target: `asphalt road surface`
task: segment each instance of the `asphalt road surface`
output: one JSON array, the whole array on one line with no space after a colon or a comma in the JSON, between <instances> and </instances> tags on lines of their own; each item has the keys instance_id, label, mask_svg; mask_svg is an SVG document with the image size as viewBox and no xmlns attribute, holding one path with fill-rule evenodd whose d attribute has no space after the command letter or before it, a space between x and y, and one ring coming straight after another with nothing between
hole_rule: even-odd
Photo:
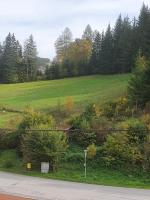
<instances>
[{"instance_id":1,"label":"asphalt road surface","mask_svg":"<svg viewBox=\"0 0 150 200\"><path fill-rule=\"evenodd\" d=\"M53 180L38 178L30 177L21 175L17 175L9 173L0 172L0 193L3 194L10 194L18 196L23 197L29 198L37 200L150 200L150 190L121 188L93 185L69 182Z\"/></svg>"}]
</instances>

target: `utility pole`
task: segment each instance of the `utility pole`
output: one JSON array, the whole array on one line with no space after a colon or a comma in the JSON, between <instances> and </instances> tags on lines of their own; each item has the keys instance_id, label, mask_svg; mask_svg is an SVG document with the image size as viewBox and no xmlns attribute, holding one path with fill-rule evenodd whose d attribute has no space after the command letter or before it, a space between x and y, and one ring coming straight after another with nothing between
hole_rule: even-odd
<instances>
[{"instance_id":1,"label":"utility pole","mask_svg":"<svg viewBox=\"0 0 150 200\"><path fill-rule=\"evenodd\" d=\"M85 170L85 179L87 176L87 150L84 150L84 156L85 160L84 164Z\"/></svg>"}]
</instances>

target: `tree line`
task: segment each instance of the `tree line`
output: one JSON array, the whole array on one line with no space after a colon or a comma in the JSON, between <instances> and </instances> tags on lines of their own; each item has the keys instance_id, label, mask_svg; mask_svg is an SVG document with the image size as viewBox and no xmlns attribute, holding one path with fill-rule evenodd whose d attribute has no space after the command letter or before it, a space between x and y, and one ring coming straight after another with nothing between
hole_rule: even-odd
<instances>
[{"instance_id":1,"label":"tree line","mask_svg":"<svg viewBox=\"0 0 150 200\"><path fill-rule=\"evenodd\" d=\"M55 43L56 55L51 66L47 68L46 73L46 79L52 79L84 75L97 74L105 74L126 73L131 72L135 65L135 61L137 56L138 56L139 52L148 59L150 58L150 11L149 7L143 4L138 18L136 19L130 20L128 16L123 18L120 14L113 28L109 24L105 32L100 33L98 30L93 31L90 25L87 26L83 33L82 38L73 39L72 31L68 28L66 28L62 33L57 39Z\"/></svg>"},{"instance_id":2,"label":"tree line","mask_svg":"<svg viewBox=\"0 0 150 200\"><path fill-rule=\"evenodd\" d=\"M37 52L36 45L35 43L32 34L25 42L24 47L23 49L21 45L19 42L16 38L14 34L9 33L2 45L1 43L0 46L0 82L3 83L15 83L19 82L32 81L36 79L37 71L37 66L36 62L37 58Z\"/></svg>"},{"instance_id":3,"label":"tree line","mask_svg":"<svg viewBox=\"0 0 150 200\"><path fill-rule=\"evenodd\" d=\"M147 5L143 4L138 18L136 19L130 20L128 16L123 18L120 14L113 28L109 24L106 30L101 33L97 30L93 31L90 25L86 27L81 38L73 39L73 35L70 29L66 28L58 38L55 43L56 55L51 64L46 67L45 74L38 73L37 52L36 44L32 35L26 40L23 48L16 38L14 34L9 33L4 42L0 46L0 83L13 83L31 81L39 79L39 75L43 79L55 79L67 77L96 74L106 74L127 73L132 71L135 67L135 62L138 55L144 56L148 61L150 58L150 10Z\"/></svg>"}]
</instances>

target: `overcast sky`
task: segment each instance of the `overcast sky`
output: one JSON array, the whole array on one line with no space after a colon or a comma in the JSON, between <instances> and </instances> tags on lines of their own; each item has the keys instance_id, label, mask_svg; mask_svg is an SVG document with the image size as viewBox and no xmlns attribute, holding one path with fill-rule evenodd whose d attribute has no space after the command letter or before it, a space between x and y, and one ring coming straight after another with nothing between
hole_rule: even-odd
<instances>
[{"instance_id":1,"label":"overcast sky","mask_svg":"<svg viewBox=\"0 0 150 200\"><path fill-rule=\"evenodd\" d=\"M3 41L6 36L9 32L13 33L14 32L18 40L23 44L24 40L31 34L33 34L35 40L38 48L39 56L44 57L52 58L55 54L54 43L58 36L63 31L65 27L69 27L72 30L74 38L77 37L81 37L83 31L86 25L89 24L91 25L93 29L97 29L101 31L105 29L109 23L113 26L116 19L121 12L123 16L128 14L131 18L134 16L138 16L143 0L0 0L0 40ZM150 5L150 0L145 0L144 2Z\"/></svg>"}]
</instances>

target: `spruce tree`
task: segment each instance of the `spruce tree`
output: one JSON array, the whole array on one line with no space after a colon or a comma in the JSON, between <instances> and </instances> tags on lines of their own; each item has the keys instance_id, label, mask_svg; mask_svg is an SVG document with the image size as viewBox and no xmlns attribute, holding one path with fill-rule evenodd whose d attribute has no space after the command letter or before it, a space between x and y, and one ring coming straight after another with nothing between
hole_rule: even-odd
<instances>
[{"instance_id":1,"label":"spruce tree","mask_svg":"<svg viewBox=\"0 0 150 200\"><path fill-rule=\"evenodd\" d=\"M120 49L122 49L121 54L121 60L120 73L122 73L131 72L132 66L132 48L131 44L132 40L131 42L132 36L132 29L131 24L128 17L125 17L123 21L123 31L121 35L120 44Z\"/></svg>"},{"instance_id":2,"label":"spruce tree","mask_svg":"<svg viewBox=\"0 0 150 200\"><path fill-rule=\"evenodd\" d=\"M91 43L93 40L93 32L91 26L88 24L86 27L82 36L82 39L85 39L90 41Z\"/></svg>"},{"instance_id":3,"label":"spruce tree","mask_svg":"<svg viewBox=\"0 0 150 200\"><path fill-rule=\"evenodd\" d=\"M23 60L23 54L22 47L19 42L18 40L16 44L17 52L17 68L18 78L19 82L25 82L26 78L26 71L25 64Z\"/></svg>"},{"instance_id":4,"label":"spruce tree","mask_svg":"<svg viewBox=\"0 0 150 200\"><path fill-rule=\"evenodd\" d=\"M114 64L114 72L117 73L123 73L130 72L132 67L132 46L132 27L128 17L125 17L123 20L121 16L122 15L120 15L116 22L113 35L114 45L114 58L113 56Z\"/></svg>"},{"instance_id":5,"label":"spruce tree","mask_svg":"<svg viewBox=\"0 0 150 200\"><path fill-rule=\"evenodd\" d=\"M16 40L14 34L12 35L9 33L4 43L4 48L2 58L2 82L7 83L14 83L18 82L17 69L16 51Z\"/></svg>"},{"instance_id":6,"label":"spruce tree","mask_svg":"<svg viewBox=\"0 0 150 200\"><path fill-rule=\"evenodd\" d=\"M97 73L99 72L99 68L101 64L101 34L98 32L96 32L93 43L92 52L92 54L90 64L92 68L92 73Z\"/></svg>"},{"instance_id":7,"label":"spruce tree","mask_svg":"<svg viewBox=\"0 0 150 200\"><path fill-rule=\"evenodd\" d=\"M131 63L132 69L134 68L135 64L135 60L136 60L139 49L139 45L138 42L139 44L138 37L138 33L137 35L138 31L138 25L137 20L134 16L133 22L131 28L132 28L131 33L131 56L130 54L131 58Z\"/></svg>"},{"instance_id":8,"label":"spruce tree","mask_svg":"<svg viewBox=\"0 0 150 200\"><path fill-rule=\"evenodd\" d=\"M2 68L3 70L2 65L2 61L3 51L3 47L0 42L0 82L2 82Z\"/></svg>"},{"instance_id":9,"label":"spruce tree","mask_svg":"<svg viewBox=\"0 0 150 200\"><path fill-rule=\"evenodd\" d=\"M103 38L102 36L102 43L101 58L101 63L100 70L99 68L100 73L109 74L113 73L113 38L112 31L110 26L109 24L106 32L104 36Z\"/></svg>"},{"instance_id":10,"label":"spruce tree","mask_svg":"<svg viewBox=\"0 0 150 200\"><path fill-rule=\"evenodd\" d=\"M149 7L144 4L143 5L139 16L138 23L138 33L139 37L138 38L139 44L139 48L144 56L146 56L146 58L149 58L150 54L150 11Z\"/></svg>"},{"instance_id":11,"label":"spruce tree","mask_svg":"<svg viewBox=\"0 0 150 200\"><path fill-rule=\"evenodd\" d=\"M136 67L133 74L131 79L129 83L128 90L129 98L132 104L137 105L142 107L146 105L146 103L150 102L150 64L146 59L146 58L139 53L139 55L136 61Z\"/></svg>"},{"instance_id":12,"label":"spruce tree","mask_svg":"<svg viewBox=\"0 0 150 200\"><path fill-rule=\"evenodd\" d=\"M53 61L50 66L47 66L46 69L45 73L45 77L47 80L51 80L60 78L60 65L55 61Z\"/></svg>"},{"instance_id":13,"label":"spruce tree","mask_svg":"<svg viewBox=\"0 0 150 200\"><path fill-rule=\"evenodd\" d=\"M32 81L36 79L37 67L37 50L36 45L35 43L32 35L30 35L29 39L26 40L24 47L24 51L23 55L24 61L23 60L26 70L26 80L28 81Z\"/></svg>"},{"instance_id":14,"label":"spruce tree","mask_svg":"<svg viewBox=\"0 0 150 200\"><path fill-rule=\"evenodd\" d=\"M113 56L114 71L115 73L120 72L120 71L121 61L122 63L121 58L122 48L120 44L121 37L123 30L123 22L122 17L120 14L116 22L113 34L114 47Z\"/></svg>"}]
</instances>

